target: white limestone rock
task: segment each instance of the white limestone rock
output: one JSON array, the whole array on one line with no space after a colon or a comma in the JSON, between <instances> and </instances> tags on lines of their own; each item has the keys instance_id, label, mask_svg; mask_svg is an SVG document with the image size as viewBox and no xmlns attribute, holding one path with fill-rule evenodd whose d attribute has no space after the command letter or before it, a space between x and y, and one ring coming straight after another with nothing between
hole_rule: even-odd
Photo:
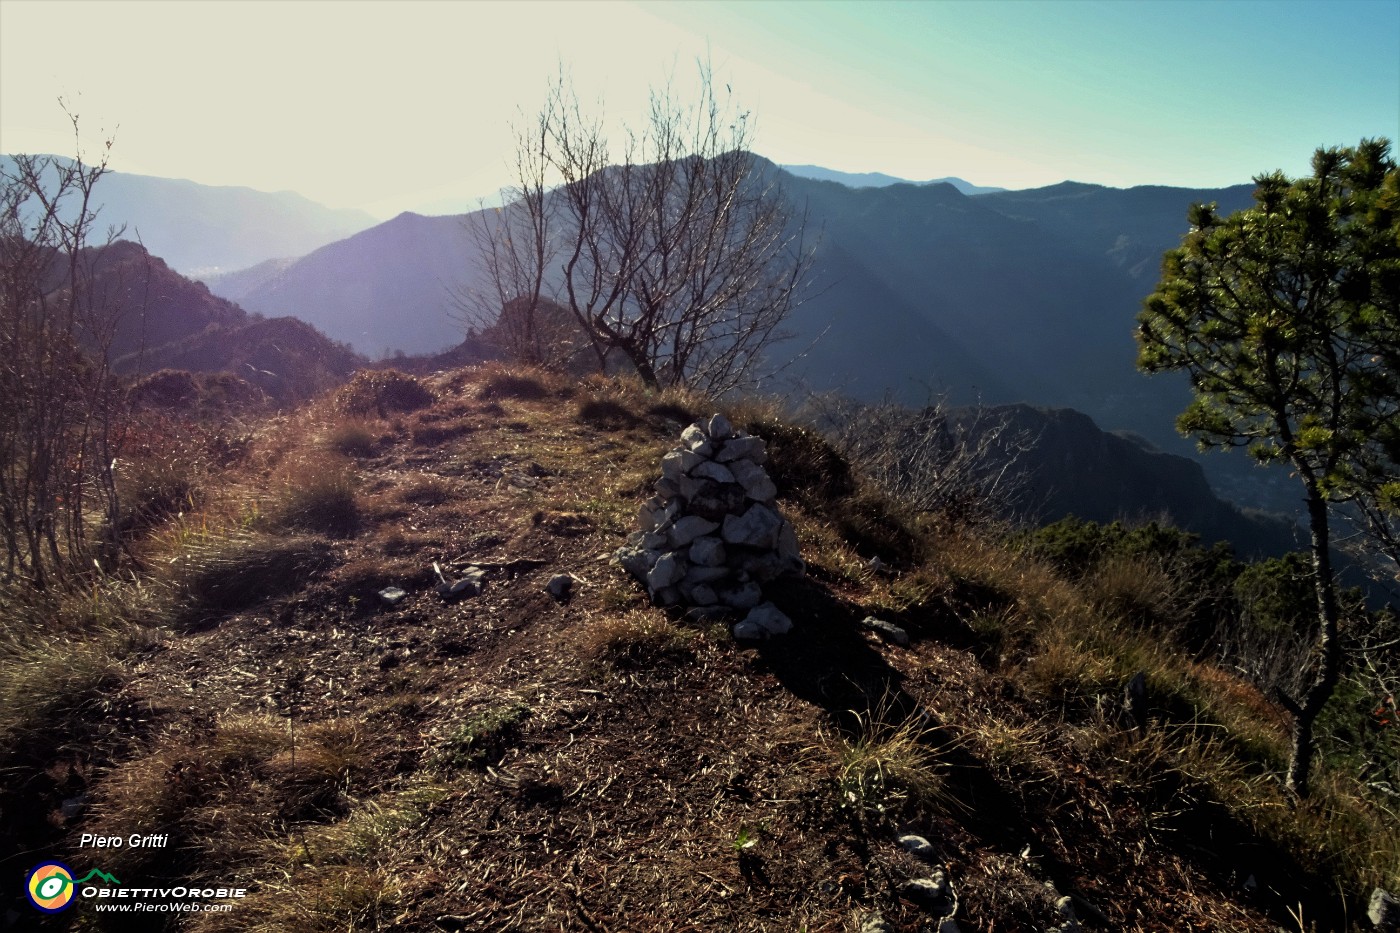
<instances>
[{"instance_id":1,"label":"white limestone rock","mask_svg":"<svg viewBox=\"0 0 1400 933\"><path fill-rule=\"evenodd\" d=\"M685 581L691 585L702 584L712 584L725 579L731 575L730 569L725 566L700 566L692 565L686 572Z\"/></svg>"},{"instance_id":2,"label":"white limestone rock","mask_svg":"<svg viewBox=\"0 0 1400 933\"><path fill-rule=\"evenodd\" d=\"M678 556L672 553L666 553L659 557L647 575L647 582L650 589L655 593L667 588L672 587L683 579L687 569Z\"/></svg>"},{"instance_id":3,"label":"white limestone rock","mask_svg":"<svg viewBox=\"0 0 1400 933\"><path fill-rule=\"evenodd\" d=\"M777 547L777 555L785 560L795 562L800 570L801 566L800 549L794 526L784 519L779 535Z\"/></svg>"},{"instance_id":4,"label":"white limestone rock","mask_svg":"<svg viewBox=\"0 0 1400 933\"><path fill-rule=\"evenodd\" d=\"M771 602L761 604L750 611L744 621L758 626L770 635L782 635L791 631L793 624L790 618L777 609Z\"/></svg>"},{"instance_id":5,"label":"white limestone rock","mask_svg":"<svg viewBox=\"0 0 1400 933\"><path fill-rule=\"evenodd\" d=\"M760 465L767 461L766 443L762 438L746 435L741 435L725 441L722 449L716 454L715 458L718 462L727 463L739 460L746 460Z\"/></svg>"},{"instance_id":6,"label":"white limestone rock","mask_svg":"<svg viewBox=\"0 0 1400 933\"><path fill-rule=\"evenodd\" d=\"M739 586L726 588L718 591L718 599L722 604L738 609L752 609L762 603L763 599L762 591L757 583L751 581L740 584Z\"/></svg>"},{"instance_id":7,"label":"white limestone rock","mask_svg":"<svg viewBox=\"0 0 1400 933\"><path fill-rule=\"evenodd\" d=\"M859 623L866 629L877 632L880 636L905 648L911 643L906 631L893 623L872 616L868 616Z\"/></svg>"},{"instance_id":8,"label":"white limestone rock","mask_svg":"<svg viewBox=\"0 0 1400 933\"><path fill-rule=\"evenodd\" d=\"M698 479L708 479L721 484L733 483L737 482L735 473L729 468L713 461L706 460L689 471L689 475Z\"/></svg>"},{"instance_id":9,"label":"white limestone rock","mask_svg":"<svg viewBox=\"0 0 1400 933\"><path fill-rule=\"evenodd\" d=\"M736 460L731 463L728 470L739 484L743 486L746 495L757 502L770 503L778 496L776 486L763 468L750 460ZM717 469L725 469L716 464Z\"/></svg>"},{"instance_id":10,"label":"white limestone rock","mask_svg":"<svg viewBox=\"0 0 1400 933\"><path fill-rule=\"evenodd\" d=\"M759 625L746 619L735 624L731 630L734 638L741 640L760 640L768 638L768 633Z\"/></svg>"},{"instance_id":11,"label":"white limestone rock","mask_svg":"<svg viewBox=\"0 0 1400 933\"><path fill-rule=\"evenodd\" d=\"M693 605L700 606L712 606L719 602L718 596L713 588L705 584L700 584L692 588L690 598Z\"/></svg>"},{"instance_id":12,"label":"white limestone rock","mask_svg":"<svg viewBox=\"0 0 1400 933\"><path fill-rule=\"evenodd\" d=\"M555 574L547 583L546 590L553 598L559 601L565 601L571 596L576 579L570 574Z\"/></svg>"},{"instance_id":13,"label":"white limestone rock","mask_svg":"<svg viewBox=\"0 0 1400 933\"><path fill-rule=\"evenodd\" d=\"M678 550L688 547L695 540L711 533L720 527L717 523L695 515L688 515L678 519L668 531L668 543L671 549Z\"/></svg>"},{"instance_id":14,"label":"white limestone rock","mask_svg":"<svg viewBox=\"0 0 1400 933\"><path fill-rule=\"evenodd\" d=\"M914 834L906 834L898 838L899 844L912 854L920 858L928 859L933 857L935 853L932 845L925 837Z\"/></svg>"},{"instance_id":15,"label":"white limestone rock","mask_svg":"<svg viewBox=\"0 0 1400 933\"><path fill-rule=\"evenodd\" d=\"M780 516L771 508L762 504L755 504L741 515L727 515L724 519L721 534L726 543L762 549L773 549L776 545L783 522Z\"/></svg>"},{"instance_id":16,"label":"white limestone rock","mask_svg":"<svg viewBox=\"0 0 1400 933\"><path fill-rule=\"evenodd\" d=\"M692 564L705 567L720 567L726 565L727 555L723 541L717 537L707 535L697 538L691 543L688 558Z\"/></svg>"},{"instance_id":17,"label":"white limestone rock","mask_svg":"<svg viewBox=\"0 0 1400 933\"><path fill-rule=\"evenodd\" d=\"M681 435L681 441L685 449L701 457L706 458L710 457L714 450L714 446L705 432L704 428L698 424L693 424L685 429Z\"/></svg>"}]
</instances>

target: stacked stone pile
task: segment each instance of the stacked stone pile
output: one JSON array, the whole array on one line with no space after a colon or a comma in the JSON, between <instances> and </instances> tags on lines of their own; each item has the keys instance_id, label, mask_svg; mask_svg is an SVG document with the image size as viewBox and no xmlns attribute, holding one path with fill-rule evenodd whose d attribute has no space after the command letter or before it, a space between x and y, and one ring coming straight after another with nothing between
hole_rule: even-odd
<instances>
[{"instance_id":1,"label":"stacked stone pile","mask_svg":"<svg viewBox=\"0 0 1400 933\"><path fill-rule=\"evenodd\" d=\"M735 634L773 634L791 624L769 604L764 604L761 584L787 573L803 572L795 530L775 509L776 488L763 466L767 458L765 440L736 430L724 416L717 414L703 422L698 422L683 430L680 445L662 457L662 478L656 483L656 493L639 511L639 529L615 555L620 564L647 586L654 600L661 605L685 605L719 612L729 610L750 612ZM759 630L740 629L751 621Z\"/></svg>"}]
</instances>

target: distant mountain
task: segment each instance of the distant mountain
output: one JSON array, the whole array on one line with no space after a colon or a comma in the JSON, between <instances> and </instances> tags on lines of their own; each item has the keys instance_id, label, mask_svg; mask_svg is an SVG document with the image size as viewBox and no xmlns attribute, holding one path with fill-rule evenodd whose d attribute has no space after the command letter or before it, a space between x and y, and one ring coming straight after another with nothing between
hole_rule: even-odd
<instances>
[{"instance_id":1,"label":"distant mountain","mask_svg":"<svg viewBox=\"0 0 1400 933\"><path fill-rule=\"evenodd\" d=\"M788 322L795 336L778 351L802 356L785 372L815 389L837 389L870 400L891 389L904 401L921 405L930 394L946 393L952 402L1018 403L1078 409L1108 429L1136 431L1169 452L1195 456L1190 444L1174 434L1174 419L1190 397L1184 379L1142 376L1135 367L1134 317L1154 284L1160 256L1186 233L1189 204L1213 200L1226 212L1250 205L1251 185L1209 190L1150 187L1119 189L1069 182L1045 188L967 196L948 184L853 187L794 175L762 162L794 200L807 208L811 230L821 230L809 297ZM288 264L246 272L246 290L216 279L215 289L268 316L297 315L368 355L435 352L460 343L465 326L454 318L453 294L468 284L477 260L465 222L470 215L432 218L408 213ZM1206 459L1213 481L1250 496L1250 504L1276 508L1292 500L1273 497L1276 481L1241 458Z\"/></svg>"},{"instance_id":2,"label":"distant mountain","mask_svg":"<svg viewBox=\"0 0 1400 933\"><path fill-rule=\"evenodd\" d=\"M1190 398L1184 377L1144 377L1136 368L1135 316L1155 284L1161 256L1186 234L1186 213L1193 201L1216 202L1224 213L1252 204L1250 184L1221 189L1114 188L1076 183L967 197L945 185L854 189L790 176L785 187L824 231L820 255L840 258L827 268L828 280L879 281L884 291L854 299L818 289L792 320L801 339L819 333L833 315L877 334L895 328L911 333L910 313L950 335L953 345L931 340L889 355L870 355L858 343L823 339L793 370L811 384L840 386L867 398L887 386L911 404L923 403L927 385L947 391L955 401L1022 402L1084 411L1108 429L1137 431L1168 452L1197 457L1192 444L1176 434L1173 421ZM1272 509L1293 508L1295 498L1282 480L1242 458L1205 457L1213 483L1229 487L1251 505ZM966 376L969 361L994 378L968 382Z\"/></svg>"},{"instance_id":3,"label":"distant mountain","mask_svg":"<svg viewBox=\"0 0 1400 933\"><path fill-rule=\"evenodd\" d=\"M1016 404L979 412L979 424L1005 425L1007 432L1036 440L1016 461L1010 482L1019 488L1024 517L1042 525L1071 515L1094 522L1163 520L1200 535L1204 543L1229 540L1242 556L1276 556L1304 545L1295 524L1278 516L1245 512L1218 497L1210 488L1200 464L1192 459L1165 453L1140 440L1101 430L1088 415L1069 409L1049 409Z\"/></svg>"},{"instance_id":4,"label":"distant mountain","mask_svg":"<svg viewBox=\"0 0 1400 933\"><path fill-rule=\"evenodd\" d=\"M811 228L821 230L809 298L789 322L796 336L781 352L807 351L795 368L811 385L869 398L891 389L913 403L929 390L951 392L956 400L1064 406L1086 411L1109 427L1136 430L1166 447L1173 444L1172 418L1181 406L1185 389L1170 379L1147 380L1135 369L1134 317L1152 284L1156 261L1185 233L1187 207L1195 200L1217 201L1226 212L1249 203L1250 186L1213 190L1157 188L1116 189L1071 183L1033 190L966 196L947 184L855 188L780 174L788 195L808 208ZM476 261L466 216L430 217L407 213L285 265L272 264L211 280L216 291L268 316L296 315L368 355L435 352L460 342L463 331L452 297L467 286Z\"/></svg>"},{"instance_id":5,"label":"distant mountain","mask_svg":"<svg viewBox=\"0 0 1400 933\"><path fill-rule=\"evenodd\" d=\"M1216 201L1225 212L1250 206L1254 184L1243 184L1221 189L1187 189L1159 186L1141 186L1122 190L1075 182L1065 182L1051 187L991 193L986 203L995 210L1012 217L1031 220L1056 237L1070 237L1086 249L1100 251L1135 280L1145 283L1149 291L1156 282L1163 251L1179 243L1186 230L1185 210L1191 202Z\"/></svg>"},{"instance_id":6,"label":"distant mountain","mask_svg":"<svg viewBox=\"0 0 1400 933\"><path fill-rule=\"evenodd\" d=\"M997 380L976 385L984 402L1020 402L1072 407L1093 414L1110 427L1138 430L1155 440L1172 429L1168 418L1160 430L1144 430L1130 414L1147 399L1160 397L1168 380L1146 380L1135 368L1134 317L1155 281L1156 262L1186 231L1186 212L1192 201L1217 201L1225 212L1250 204L1250 186L1213 190L1152 188L1125 190L1069 183L1048 188L968 197L945 185L855 189L788 177L787 194L808 207L812 221L823 229L822 253L842 259L828 274L836 278L874 278L888 290L888 296L831 309L831 299L818 289L794 322L804 333L818 330L804 319L819 312L844 314L877 331L904 320L909 308L948 334ZM820 382L824 372L857 369L898 390L921 379L969 397L972 387L939 362L940 346L925 346L925 365L912 369L850 353L836 343L819 349L807 377ZM1180 408L1172 391L1171 413Z\"/></svg>"},{"instance_id":7,"label":"distant mountain","mask_svg":"<svg viewBox=\"0 0 1400 933\"><path fill-rule=\"evenodd\" d=\"M126 225L126 239L139 239L151 253L161 256L172 268L186 275L241 269L269 259L301 255L374 225L375 219L364 211L328 208L293 192L267 193L244 187L207 186L191 181L110 171L99 180L94 192L95 206L100 206L99 228ZM13 156L0 156L0 165L9 170L13 164Z\"/></svg>"},{"instance_id":8,"label":"distant mountain","mask_svg":"<svg viewBox=\"0 0 1400 933\"><path fill-rule=\"evenodd\" d=\"M929 185L945 183L950 184L965 195L976 195L1004 191L1004 188L974 185L960 178L951 176L923 181L914 181L877 172L863 173L848 173L813 165L781 165L782 169L793 176L821 181L832 181L852 188L883 187L899 184Z\"/></svg>"},{"instance_id":9,"label":"distant mountain","mask_svg":"<svg viewBox=\"0 0 1400 933\"><path fill-rule=\"evenodd\" d=\"M466 283L473 247L463 216L428 217L406 212L391 220L319 249L281 268L269 264L214 280L214 288L237 299L244 308L271 316L295 315L369 356L387 356L399 351L414 354L435 352L461 342L466 326L455 318L454 296Z\"/></svg>"},{"instance_id":10,"label":"distant mountain","mask_svg":"<svg viewBox=\"0 0 1400 933\"><path fill-rule=\"evenodd\" d=\"M301 257L270 259L250 267L226 272L201 274L199 278L214 294L237 303L246 295L254 291L263 285L276 279Z\"/></svg>"}]
</instances>

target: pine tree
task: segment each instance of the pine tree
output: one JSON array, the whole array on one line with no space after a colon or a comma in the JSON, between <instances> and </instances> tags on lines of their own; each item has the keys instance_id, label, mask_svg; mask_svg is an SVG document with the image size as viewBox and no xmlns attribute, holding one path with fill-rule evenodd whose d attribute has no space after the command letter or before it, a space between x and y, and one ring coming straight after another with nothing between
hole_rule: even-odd
<instances>
[{"instance_id":1,"label":"pine tree","mask_svg":"<svg viewBox=\"0 0 1400 933\"><path fill-rule=\"evenodd\" d=\"M1337 684L1341 661L1338 602L1332 562L1331 506L1350 502L1366 516L1373 541L1382 550L1393 544L1400 499L1400 227L1400 178L1386 139L1374 139L1352 148L1317 150L1311 176L1291 181L1279 172L1256 177L1255 206L1222 218L1211 205L1193 205L1189 214L1191 229L1179 247L1165 253L1162 278L1138 319L1139 367L1150 373L1185 370L1195 397L1177 421L1179 431L1196 436L1204 449L1243 447L1261 463L1285 462L1305 488L1319 629L1310 684L1301 697L1280 696L1294 720L1287 786L1300 796L1307 796L1315 720Z\"/></svg>"}]
</instances>

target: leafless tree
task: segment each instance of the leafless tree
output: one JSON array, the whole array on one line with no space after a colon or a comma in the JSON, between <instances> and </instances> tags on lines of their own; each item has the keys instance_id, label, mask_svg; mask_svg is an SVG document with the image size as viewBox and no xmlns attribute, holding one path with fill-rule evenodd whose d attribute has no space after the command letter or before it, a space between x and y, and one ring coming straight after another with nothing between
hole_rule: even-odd
<instances>
[{"instance_id":1,"label":"leafless tree","mask_svg":"<svg viewBox=\"0 0 1400 933\"><path fill-rule=\"evenodd\" d=\"M815 396L807 402L813 422L845 456L883 490L920 513L934 513L953 521L974 523L1008 518L1024 509L1024 456L1037 439L985 406L954 409L941 398L931 397L923 408L911 409L888 397L875 404L864 404L837 396Z\"/></svg>"},{"instance_id":2,"label":"leafless tree","mask_svg":"<svg viewBox=\"0 0 1400 933\"><path fill-rule=\"evenodd\" d=\"M699 100L691 106L679 103L669 88L653 93L644 126L628 133L620 152L611 148L598 117L586 115L563 76L555 81L536 120L518 134L515 199L501 210L480 212L476 234L485 284L477 303L520 309L510 326L511 350L523 358L547 362L552 348L542 334L540 311L550 302L569 311L601 368L621 358L650 386L684 385L716 393L754 383L772 345L785 336L780 326L798 303L812 258L805 241L806 217L795 212L751 150L751 121L718 95L708 68L701 67Z\"/></svg>"},{"instance_id":3,"label":"leafless tree","mask_svg":"<svg viewBox=\"0 0 1400 933\"><path fill-rule=\"evenodd\" d=\"M122 396L110 374L108 355L119 321L92 272L96 251L89 247L97 217L92 200L95 185L105 172L109 140L98 164L52 157L16 156L0 170L0 400L0 544L4 552L4 576L42 588L71 575L77 567L92 567L92 527L116 527L117 507L114 475ZM114 230L106 233L106 246L121 232ZM77 138L77 117L69 114Z\"/></svg>"}]
</instances>

